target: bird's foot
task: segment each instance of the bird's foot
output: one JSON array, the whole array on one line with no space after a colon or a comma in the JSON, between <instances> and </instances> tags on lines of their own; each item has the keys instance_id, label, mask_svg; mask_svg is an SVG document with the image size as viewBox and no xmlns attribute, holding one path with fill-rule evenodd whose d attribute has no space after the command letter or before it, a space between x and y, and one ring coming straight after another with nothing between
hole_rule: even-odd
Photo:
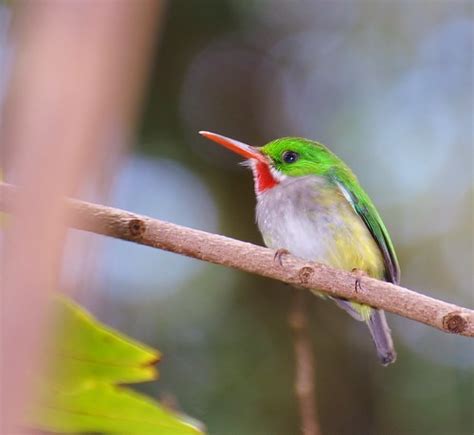
<instances>
[{"instance_id":1,"label":"bird's foot","mask_svg":"<svg viewBox=\"0 0 474 435\"><path fill-rule=\"evenodd\" d=\"M283 266L282 256L290 254L290 253L287 249L283 248L277 250L276 251L274 255L274 261L279 262L277 263L281 266Z\"/></svg>"},{"instance_id":2,"label":"bird's foot","mask_svg":"<svg viewBox=\"0 0 474 435\"><path fill-rule=\"evenodd\" d=\"M358 291L362 289L361 283L361 279L362 277L366 277L368 276L366 272L362 270L355 268L353 268L352 271L356 278L355 285L355 292L358 293Z\"/></svg>"}]
</instances>

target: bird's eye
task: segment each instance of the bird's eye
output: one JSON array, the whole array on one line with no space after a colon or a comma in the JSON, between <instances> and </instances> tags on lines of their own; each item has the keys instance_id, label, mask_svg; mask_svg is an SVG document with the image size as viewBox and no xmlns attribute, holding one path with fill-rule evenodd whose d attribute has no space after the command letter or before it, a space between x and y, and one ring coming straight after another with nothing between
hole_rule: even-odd
<instances>
[{"instance_id":1,"label":"bird's eye","mask_svg":"<svg viewBox=\"0 0 474 435\"><path fill-rule=\"evenodd\" d=\"M282 156L282 160L286 163L293 163L298 160L299 156L299 154L293 151L285 151Z\"/></svg>"}]
</instances>

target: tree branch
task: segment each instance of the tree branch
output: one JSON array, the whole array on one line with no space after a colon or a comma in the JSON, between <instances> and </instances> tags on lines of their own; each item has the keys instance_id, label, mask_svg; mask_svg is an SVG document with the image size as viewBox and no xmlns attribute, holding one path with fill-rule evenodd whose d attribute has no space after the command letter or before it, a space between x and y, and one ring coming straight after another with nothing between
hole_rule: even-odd
<instances>
[{"instance_id":1,"label":"tree branch","mask_svg":"<svg viewBox=\"0 0 474 435\"><path fill-rule=\"evenodd\" d=\"M293 300L288 320L289 325L292 330L295 361L295 376L294 389L297 401L301 424L301 431L302 435L321 435L321 431L318 419L317 412L315 386L315 359L309 334L307 311L302 291L294 291L292 297Z\"/></svg>"},{"instance_id":2,"label":"tree branch","mask_svg":"<svg viewBox=\"0 0 474 435\"><path fill-rule=\"evenodd\" d=\"M318 263L312 263L291 255L284 255L282 267L274 259L274 251L266 248L226 237L135 214L119 209L72 199L67 200L71 215L70 225L75 228L141 244L192 257L205 261L230 267L308 289L318 289L334 296L353 300L376 307L448 332L474 337L474 311L435 299L396 285L367 277L356 277L352 273L335 269ZM14 195L17 189L10 185L2 183L0 187L0 208L8 210L9 199ZM355 285L356 279L360 280L360 287Z\"/></svg>"}]
</instances>

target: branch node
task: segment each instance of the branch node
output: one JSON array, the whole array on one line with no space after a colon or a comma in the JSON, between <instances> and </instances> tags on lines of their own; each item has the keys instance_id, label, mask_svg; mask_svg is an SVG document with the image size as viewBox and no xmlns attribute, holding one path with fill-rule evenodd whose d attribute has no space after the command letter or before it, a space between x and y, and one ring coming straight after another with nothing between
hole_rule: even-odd
<instances>
[{"instance_id":1,"label":"branch node","mask_svg":"<svg viewBox=\"0 0 474 435\"><path fill-rule=\"evenodd\" d=\"M313 268L308 266L303 266L298 272L298 278L301 284L307 284L310 280L313 274L314 274L314 270Z\"/></svg>"},{"instance_id":2,"label":"branch node","mask_svg":"<svg viewBox=\"0 0 474 435\"><path fill-rule=\"evenodd\" d=\"M146 225L144 221L140 219L131 219L128 224L128 228L130 233L132 237L136 239L140 239L143 235L146 229Z\"/></svg>"},{"instance_id":3,"label":"branch node","mask_svg":"<svg viewBox=\"0 0 474 435\"><path fill-rule=\"evenodd\" d=\"M460 312L450 312L444 316L442 320L443 328L450 333L454 333L458 334L464 332L468 326L468 322L465 317L464 313Z\"/></svg>"}]
</instances>

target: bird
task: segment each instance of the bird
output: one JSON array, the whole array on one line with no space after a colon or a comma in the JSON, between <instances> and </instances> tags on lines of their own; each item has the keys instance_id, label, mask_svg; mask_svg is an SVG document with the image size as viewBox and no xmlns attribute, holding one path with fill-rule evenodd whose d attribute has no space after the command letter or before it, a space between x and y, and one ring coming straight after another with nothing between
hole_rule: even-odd
<instances>
[{"instance_id":1,"label":"bird","mask_svg":"<svg viewBox=\"0 0 474 435\"><path fill-rule=\"evenodd\" d=\"M256 221L265 245L279 253L288 252L305 260L324 264L336 268L369 276L396 284L400 283L400 267L391 238L375 206L349 167L323 144L309 139L297 137L285 137L274 140L261 147L252 146L216 133L200 131L201 135L229 149L245 158L245 163L252 170L256 197ZM365 322L374 341L379 361L386 366L396 361L396 354L390 330L383 310L356 302L327 295L314 288L314 294L331 299L356 320Z\"/></svg>"}]
</instances>

